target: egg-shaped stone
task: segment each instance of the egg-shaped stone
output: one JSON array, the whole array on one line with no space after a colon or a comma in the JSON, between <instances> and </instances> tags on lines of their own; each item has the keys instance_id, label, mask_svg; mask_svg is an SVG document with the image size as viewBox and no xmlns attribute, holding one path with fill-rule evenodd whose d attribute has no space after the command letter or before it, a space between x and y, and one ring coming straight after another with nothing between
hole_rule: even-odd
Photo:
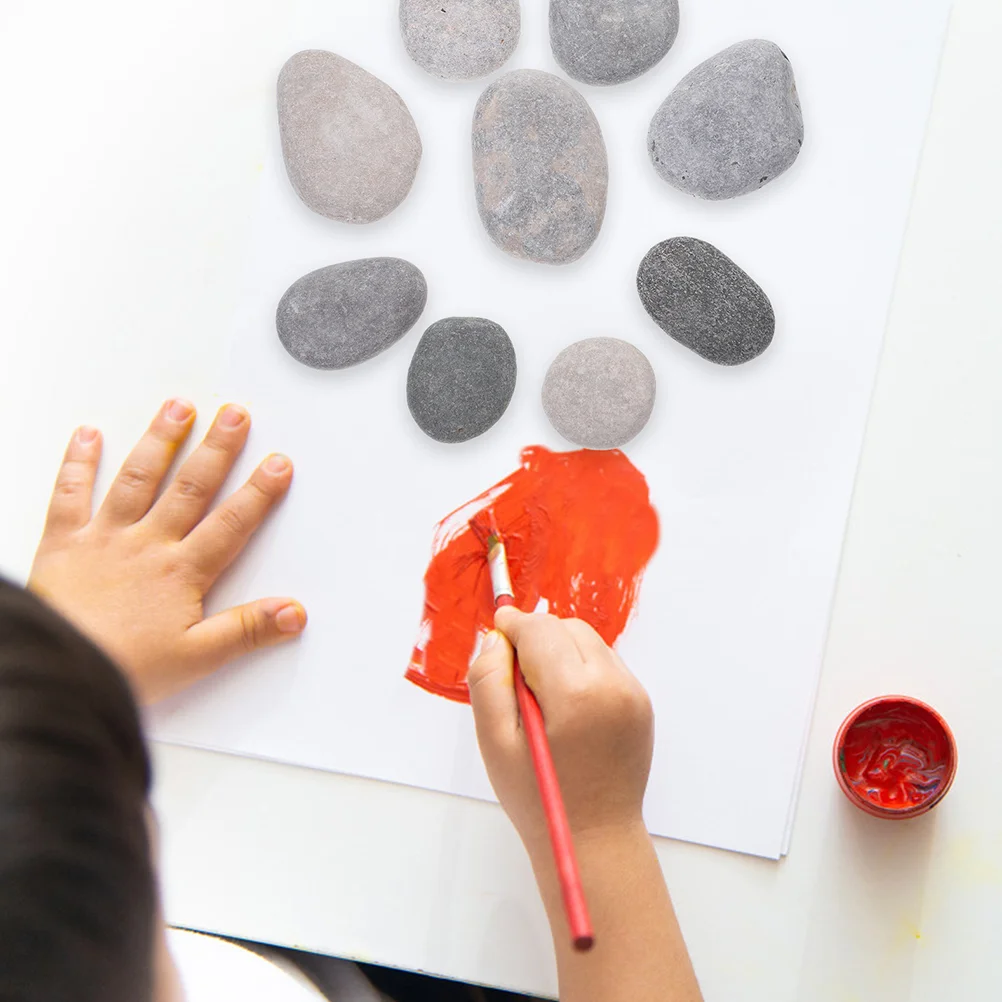
<instances>
[{"instance_id":1,"label":"egg-shaped stone","mask_svg":"<svg viewBox=\"0 0 1002 1002\"><path fill-rule=\"evenodd\" d=\"M580 258L596 240L604 218L608 183L607 154L599 124L583 95L554 75L536 70L515 70L502 76L485 90L476 105L473 127L473 165L477 206L485 228L496 245L513 256L543 263L564 264Z\"/></svg>"},{"instance_id":2,"label":"egg-shaped stone","mask_svg":"<svg viewBox=\"0 0 1002 1002\"><path fill-rule=\"evenodd\" d=\"M322 50L306 50L293 55L282 68L278 82L278 114L284 163L292 186L308 208L330 219L351 223L368 223L380 219L398 206L411 189L423 151L416 124L402 98L384 82L342 56Z\"/></svg>"}]
</instances>

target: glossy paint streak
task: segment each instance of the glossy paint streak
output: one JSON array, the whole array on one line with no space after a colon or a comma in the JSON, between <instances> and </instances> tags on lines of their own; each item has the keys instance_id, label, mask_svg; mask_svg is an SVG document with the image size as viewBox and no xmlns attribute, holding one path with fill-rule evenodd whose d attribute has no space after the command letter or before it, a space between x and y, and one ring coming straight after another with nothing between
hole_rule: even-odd
<instances>
[{"instance_id":1,"label":"glossy paint streak","mask_svg":"<svg viewBox=\"0 0 1002 1002\"><path fill-rule=\"evenodd\" d=\"M953 769L952 744L945 728L921 705L900 701L879 703L862 712L846 731L839 755L839 767L850 788L861 798L883 811L911 811L937 796Z\"/></svg>"}]
</instances>

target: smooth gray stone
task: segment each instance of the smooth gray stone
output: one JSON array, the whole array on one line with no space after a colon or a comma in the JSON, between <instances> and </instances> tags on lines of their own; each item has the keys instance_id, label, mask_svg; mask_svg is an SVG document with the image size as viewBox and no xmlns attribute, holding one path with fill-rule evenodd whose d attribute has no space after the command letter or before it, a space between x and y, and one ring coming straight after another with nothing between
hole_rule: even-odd
<instances>
[{"instance_id":1,"label":"smooth gray stone","mask_svg":"<svg viewBox=\"0 0 1002 1002\"><path fill-rule=\"evenodd\" d=\"M583 96L555 75L536 70L518 70L507 73L484 90L476 106L473 125L473 164L477 205L484 227L497 246L513 256L551 264L568 263L582 257L597 237L604 217L608 182L608 162L599 124Z\"/></svg>"},{"instance_id":2,"label":"smooth gray stone","mask_svg":"<svg viewBox=\"0 0 1002 1002\"><path fill-rule=\"evenodd\" d=\"M297 280L284 294L277 309L276 326L282 345L297 361L316 369L343 369L370 359L401 339L420 317L427 299L427 286L423 275L413 264L397 258L371 258L340 263L313 271Z\"/></svg>"},{"instance_id":3,"label":"smooth gray stone","mask_svg":"<svg viewBox=\"0 0 1002 1002\"><path fill-rule=\"evenodd\" d=\"M489 320L472 317L452 317L435 322L422 335L411 362L407 382L407 403L416 423L431 438L443 443L460 443L483 434L499 420L509 405L515 388L517 369L515 352L511 340L503 328Z\"/></svg>"},{"instance_id":4,"label":"smooth gray stone","mask_svg":"<svg viewBox=\"0 0 1002 1002\"><path fill-rule=\"evenodd\" d=\"M412 186L423 150L415 122L401 97L386 84L357 65L331 52L307 49L292 56L285 64L278 79L278 113L283 154L289 178L300 199L312 210L328 218L348 223L367 223L382 218L403 201Z\"/></svg>"},{"instance_id":5,"label":"smooth gray stone","mask_svg":"<svg viewBox=\"0 0 1002 1002\"><path fill-rule=\"evenodd\" d=\"M708 360L724 365L742 364L761 354L771 343L775 329L775 316L770 301L761 288L729 258L711 244L691 237L676 237L657 244L645 256L638 270L637 285L644 307L657 324L673 338Z\"/></svg>"},{"instance_id":6,"label":"smooth gray stone","mask_svg":"<svg viewBox=\"0 0 1002 1002\"><path fill-rule=\"evenodd\" d=\"M465 80L487 75L500 67L514 51L520 36L520 0L400 0L399 17L405 48L414 61L432 75L449 80Z\"/></svg>"},{"instance_id":7,"label":"smooth gray stone","mask_svg":"<svg viewBox=\"0 0 1002 1002\"><path fill-rule=\"evenodd\" d=\"M590 449L612 449L624 445L641 431L651 416L656 396L656 376L646 356L632 344L616 338L598 337L579 341L564 349L552 363L544 379L542 401L545 412L556 430L571 442Z\"/></svg>"},{"instance_id":8,"label":"smooth gray stone","mask_svg":"<svg viewBox=\"0 0 1002 1002\"><path fill-rule=\"evenodd\" d=\"M648 135L648 151L658 175L678 189L701 198L717 200L738 196L758 189L787 170L797 158L804 138L803 117L790 61L778 46L766 40L748 40L733 45L695 67L675 88L653 116Z\"/></svg>"},{"instance_id":9,"label":"smooth gray stone","mask_svg":"<svg viewBox=\"0 0 1002 1002\"><path fill-rule=\"evenodd\" d=\"M675 41L679 25L679 0L550 0L549 19L551 48L558 63L570 77L587 84L600 85L618 84L637 77L653 67L665 56Z\"/></svg>"}]
</instances>

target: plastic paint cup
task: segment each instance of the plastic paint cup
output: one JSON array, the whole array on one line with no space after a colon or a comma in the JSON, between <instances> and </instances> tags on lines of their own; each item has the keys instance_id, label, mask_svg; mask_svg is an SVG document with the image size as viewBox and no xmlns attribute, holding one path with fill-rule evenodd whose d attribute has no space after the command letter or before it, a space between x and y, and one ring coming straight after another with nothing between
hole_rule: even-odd
<instances>
[{"instance_id":1,"label":"plastic paint cup","mask_svg":"<svg viewBox=\"0 0 1002 1002\"><path fill-rule=\"evenodd\" d=\"M859 808L875 817L896 819L913 818L928 811L943 799L953 782L957 763L957 750L953 735L945 721L932 707L912 697L889 695L867 701L851 712L842 723L834 742L833 761L837 781L848 799Z\"/></svg>"}]
</instances>

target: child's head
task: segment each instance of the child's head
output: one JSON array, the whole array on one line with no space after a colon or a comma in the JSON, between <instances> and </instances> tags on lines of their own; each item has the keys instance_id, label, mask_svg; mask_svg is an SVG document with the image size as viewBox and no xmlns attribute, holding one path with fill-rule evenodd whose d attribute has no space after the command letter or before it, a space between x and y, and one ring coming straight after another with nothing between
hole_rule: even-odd
<instances>
[{"instance_id":1,"label":"child's head","mask_svg":"<svg viewBox=\"0 0 1002 1002\"><path fill-rule=\"evenodd\" d=\"M104 655L33 596L0 580L0 997L8 1002L148 1002L153 996L153 956L156 931L156 893L146 819L150 770L135 703L124 679Z\"/></svg>"}]
</instances>

